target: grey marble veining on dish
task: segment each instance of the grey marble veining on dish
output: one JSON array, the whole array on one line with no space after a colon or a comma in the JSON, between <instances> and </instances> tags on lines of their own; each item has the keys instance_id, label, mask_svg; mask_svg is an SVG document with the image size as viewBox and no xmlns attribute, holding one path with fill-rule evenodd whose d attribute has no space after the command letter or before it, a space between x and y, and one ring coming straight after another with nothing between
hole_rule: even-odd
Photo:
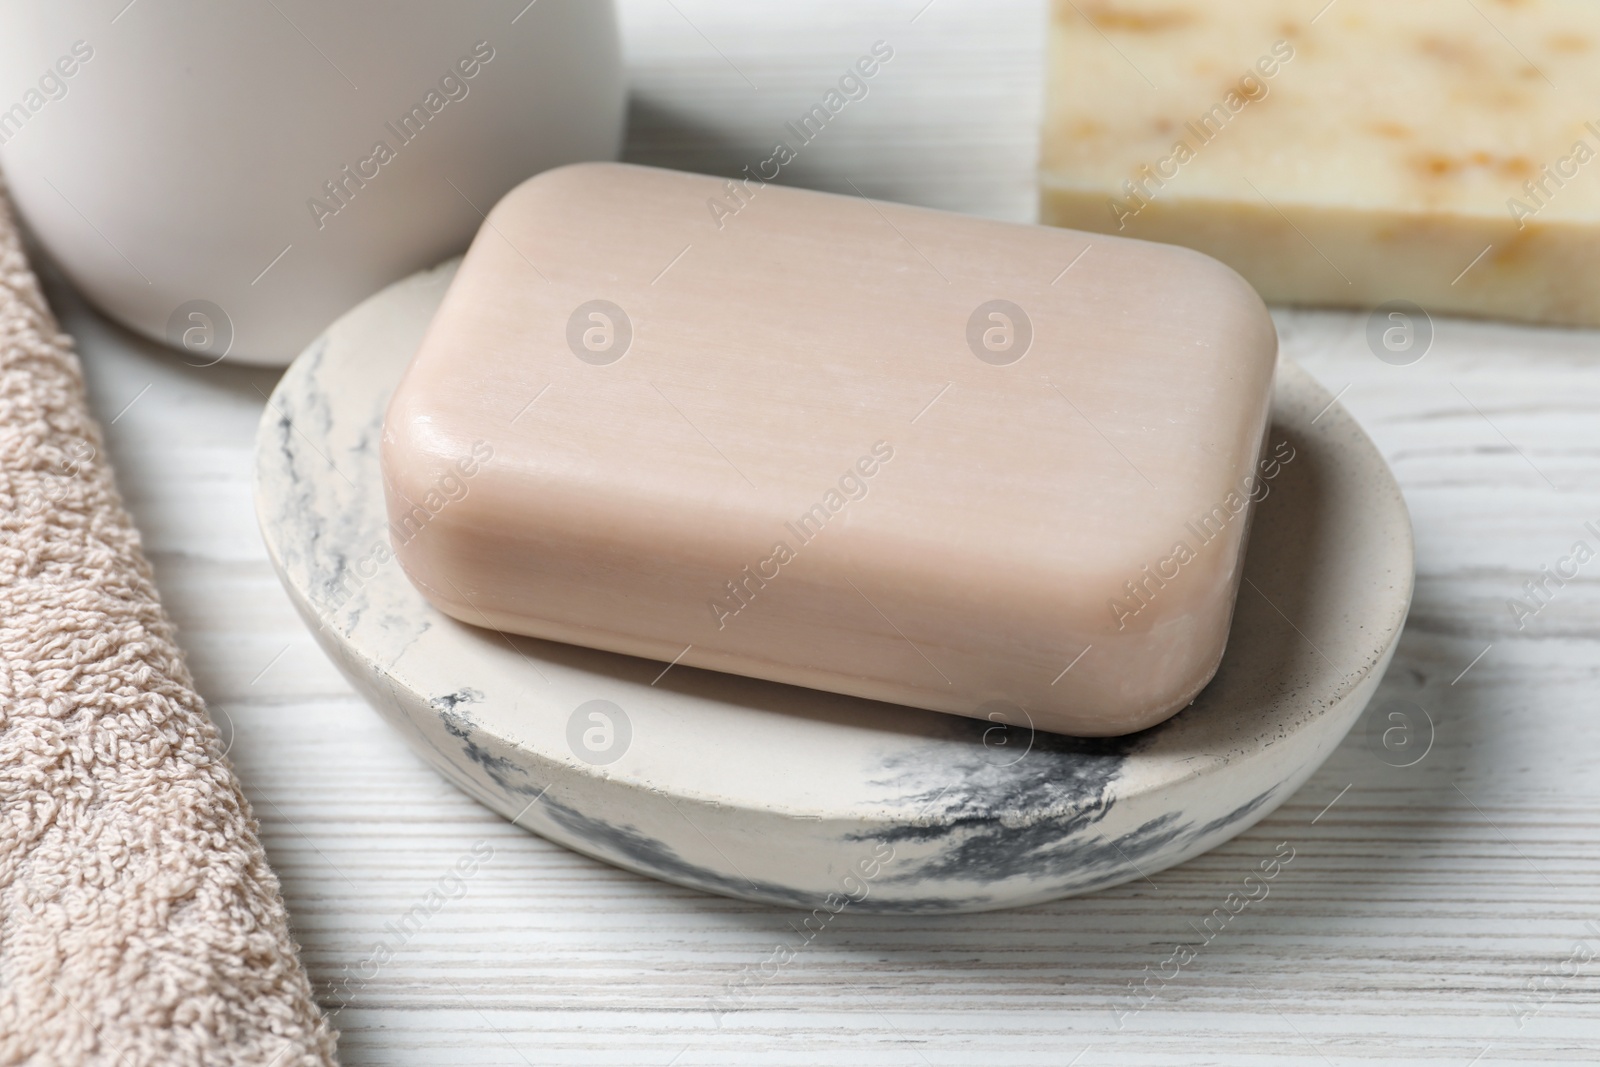
<instances>
[{"instance_id":1,"label":"grey marble veining on dish","mask_svg":"<svg viewBox=\"0 0 1600 1067\"><path fill-rule=\"evenodd\" d=\"M1160 726L1124 739L1079 740L681 667L492 632L458 623L429 607L391 556L376 457L385 402L455 270L450 264L394 285L338 321L284 376L260 424L257 509L272 561L318 641L362 693L453 783L491 808L555 842L629 869L715 893L809 908L847 899L856 908L919 912L1003 908L1099 889L1161 870L1236 835L1284 801L1338 743L1377 686L1404 619L1412 584L1411 534L1404 503L1382 460L1353 421L1293 363L1281 366L1270 442L1293 452L1260 505L1227 654L1215 680L1192 706ZM596 757L572 742L575 716L580 730L595 721L614 749Z\"/></svg>"}]
</instances>

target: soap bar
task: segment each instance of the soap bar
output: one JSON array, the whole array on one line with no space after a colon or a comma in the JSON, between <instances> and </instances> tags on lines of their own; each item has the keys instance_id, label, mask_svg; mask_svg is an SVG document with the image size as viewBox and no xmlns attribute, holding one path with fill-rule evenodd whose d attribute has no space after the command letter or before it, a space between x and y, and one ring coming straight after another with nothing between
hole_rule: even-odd
<instances>
[{"instance_id":1,"label":"soap bar","mask_svg":"<svg viewBox=\"0 0 1600 1067\"><path fill-rule=\"evenodd\" d=\"M1183 244L1214 255L1238 270L1271 302L1363 306L1408 301L1431 311L1576 325L1600 325L1600 161L1600 6L1583 0L1462 3L1458 0L1229 0L1084 0L1053 5L1041 178L1041 221L1063 226Z\"/></svg>"},{"instance_id":2,"label":"soap bar","mask_svg":"<svg viewBox=\"0 0 1600 1067\"><path fill-rule=\"evenodd\" d=\"M1266 491L1261 456L1277 347L1274 325L1254 291L1230 269L1189 249L972 218L871 200L624 165L586 164L549 171L512 190L488 215L388 407L381 451L392 542L406 573L432 604L465 623L648 658L641 679L693 666L1057 732L1110 736L1149 727L1186 705L1214 674L1226 642L1252 500Z\"/></svg>"}]
</instances>

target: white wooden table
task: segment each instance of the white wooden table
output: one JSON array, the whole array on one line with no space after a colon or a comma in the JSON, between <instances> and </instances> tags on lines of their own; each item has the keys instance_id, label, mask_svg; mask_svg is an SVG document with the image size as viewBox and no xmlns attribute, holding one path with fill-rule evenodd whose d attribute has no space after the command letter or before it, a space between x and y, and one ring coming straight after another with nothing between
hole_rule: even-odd
<instances>
[{"instance_id":1,"label":"white wooden table","mask_svg":"<svg viewBox=\"0 0 1600 1067\"><path fill-rule=\"evenodd\" d=\"M1600 339L1593 333L1440 320L1434 349L1415 366L1389 366L1367 351L1360 313L1279 312L1286 351L1342 396L1395 467L1415 517L1419 575L1412 618L1379 701L1410 699L1432 716L1431 749L1409 768L1359 732L1275 815L1228 845L1185 866L1095 896L1017 912L934 919L844 914L737 1012L718 1018L712 1002L739 973L764 961L801 916L653 883L553 847L478 807L430 770L351 691L311 642L271 573L255 529L250 486L254 429L274 372L191 367L105 323L59 282L51 296L85 355L94 407L108 427L110 451L204 694L234 740L231 753L258 814L314 981L337 1018L345 1064L1273 1064L1593 1062L1600 1057L1600 957L1600 874L1600 561L1591 564L1519 630L1506 602L1600 523ZM787 5L679 0L626 0L622 13L635 96L628 159L725 173L767 156L783 122L805 111L874 40L889 41L896 58L788 170L792 182L1014 219L1032 219L1044 4L1027 0L843 0ZM1296 851L1266 899L1249 907L1134 1015L1127 997L1280 841ZM456 895L408 936L385 928L436 887ZM493 855L459 884L446 875L472 849ZM394 958L375 964L373 946L387 939Z\"/></svg>"}]
</instances>

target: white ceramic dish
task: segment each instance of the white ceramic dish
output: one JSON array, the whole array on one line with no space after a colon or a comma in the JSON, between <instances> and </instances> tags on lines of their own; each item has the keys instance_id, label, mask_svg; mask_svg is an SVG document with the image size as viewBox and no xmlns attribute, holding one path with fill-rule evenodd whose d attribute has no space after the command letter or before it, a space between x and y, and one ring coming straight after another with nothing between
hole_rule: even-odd
<instances>
[{"instance_id":1,"label":"white ceramic dish","mask_svg":"<svg viewBox=\"0 0 1600 1067\"><path fill-rule=\"evenodd\" d=\"M624 91L619 44L611 0L541 0L536 4L466 0L363 0L221 4L198 0L149 0L112 6L58 3L8 5L0 37L0 160L14 200L33 232L82 292L110 317L149 337L172 344L199 366L222 360L284 365L338 315L390 282L465 249L489 208L509 189L536 172L567 162L615 157L623 131Z\"/></svg>"},{"instance_id":2,"label":"white ceramic dish","mask_svg":"<svg viewBox=\"0 0 1600 1067\"><path fill-rule=\"evenodd\" d=\"M1293 450L1259 507L1227 653L1216 678L1193 705L1161 726L1127 738L1085 741L697 670L475 629L438 613L415 591L390 555L376 456L385 402L455 271L452 263L397 283L340 319L286 372L264 416L258 441L257 508L268 551L292 598L325 649L355 685L441 773L483 803L553 841L634 871L707 891L786 905L916 911L978 910L1021 905L1103 888L1183 861L1244 830L1286 800L1338 744L1370 699L1391 657L1409 605L1413 576L1410 522L1398 487L1370 440L1326 391L1290 362L1280 367L1269 446L1285 440Z\"/></svg>"}]
</instances>

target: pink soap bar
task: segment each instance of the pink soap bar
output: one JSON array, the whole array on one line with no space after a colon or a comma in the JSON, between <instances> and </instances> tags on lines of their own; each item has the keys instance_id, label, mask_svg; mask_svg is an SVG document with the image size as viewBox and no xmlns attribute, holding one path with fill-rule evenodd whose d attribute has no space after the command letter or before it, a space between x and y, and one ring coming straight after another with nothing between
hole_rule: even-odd
<instances>
[{"instance_id":1,"label":"pink soap bar","mask_svg":"<svg viewBox=\"0 0 1600 1067\"><path fill-rule=\"evenodd\" d=\"M1277 349L1275 327L1255 291L1217 260L1174 246L998 222L843 196L624 165L586 164L543 173L505 196L482 227L388 408L381 459L397 557L432 604L465 623L665 661L1077 735L1119 735L1158 723L1190 702L1215 673L1227 638L1261 458Z\"/></svg>"}]
</instances>

